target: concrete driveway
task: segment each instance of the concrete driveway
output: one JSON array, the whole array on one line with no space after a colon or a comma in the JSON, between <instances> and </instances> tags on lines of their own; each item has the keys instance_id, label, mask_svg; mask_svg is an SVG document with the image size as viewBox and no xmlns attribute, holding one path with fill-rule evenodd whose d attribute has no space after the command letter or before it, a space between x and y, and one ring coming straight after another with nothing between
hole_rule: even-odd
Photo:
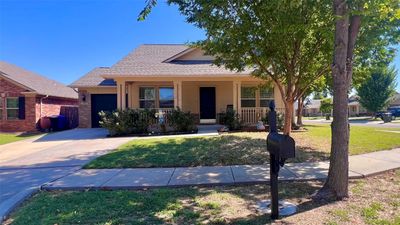
<instances>
[{"instance_id":1,"label":"concrete driveway","mask_svg":"<svg viewBox=\"0 0 400 225\"><path fill-rule=\"evenodd\" d=\"M114 149L133 138L106 138L107 132L103 129L74 129L45 135L0 146L0 221L12 208L15 205L22 201L44 184L67 175L79 169L85 164L91 160Z\"/></svg>"}]
</instances>

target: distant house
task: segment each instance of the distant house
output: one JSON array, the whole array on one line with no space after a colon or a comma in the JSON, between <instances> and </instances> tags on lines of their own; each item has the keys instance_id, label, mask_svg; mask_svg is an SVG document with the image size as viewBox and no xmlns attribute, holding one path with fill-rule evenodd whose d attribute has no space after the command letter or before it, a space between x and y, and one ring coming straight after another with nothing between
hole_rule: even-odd
<instances>
[{"instance_id":1,"label":"distant house","mask_svg":"<svg viewBox=\"0 0 400 225\"><path fill-rule=\"evenodd\" d=\"M51 80L32 72L19 67L15 65L0 61L0 131L32 131L37 129L40 118L44 116L58 115L64 111L69 107L76 107L78 103L78 95L73 89L53 80Z\"/></svg>"},{"instance_id":2,"label":"distant house","mask_svg":"<svg viewBox=\"0 0 400 225\"><path fill-rule=\"evenodd\" d=\"M315 116L321 116L324 114L320 111L321 101L321 100L308 99L307 101L306 99L303 109L303 116L308 116L306 117Z\"/></svg>"},{"instance_id":3,"label":"distant house","mask_svg":"<svg viewBox=\"0 0 400 225\"><path fill-rule=\"evenodd\" d=\"M349 97L348 110L349 116L358 116L369 115L367 109L364 108L359 101L359 96L355 95Z\"/></svg>"},{"instance_id":4,"label":"distant house","mask_svg":"<svg viewBox=\"0 0 400 225\"><path fill-rule=\"evenodd\" d=\"M396 93L393 97L391 101L390 102L389 107L400 106L400 93Z\"/></svg>"},{"instance_id":5,"label":"distant house","mask_svg":"<svg viewBox=\"0 0 400 225\"><path fill-rule=\"evenodd\" d=\"M218 114L229 109L234 109L239 115L241 120L246 124L256 124L258 120L266 116L269 102L274 99L278 110L283 110L284 104L278 89L271 81L267 81L251 76L252 70L236 72L212 64L215 57L206 54L200 49L184 45L158 44L140 46L118 62L109 68L100 67L94 69L69 86L79 89L80 127L99 127L99 111L110 111L128 108L141 109L148 108L167 113L173 108L179 108L185 111L189 111L196 115L198 123L211 124L218 122Z\"/></svg>"}]
</instances>

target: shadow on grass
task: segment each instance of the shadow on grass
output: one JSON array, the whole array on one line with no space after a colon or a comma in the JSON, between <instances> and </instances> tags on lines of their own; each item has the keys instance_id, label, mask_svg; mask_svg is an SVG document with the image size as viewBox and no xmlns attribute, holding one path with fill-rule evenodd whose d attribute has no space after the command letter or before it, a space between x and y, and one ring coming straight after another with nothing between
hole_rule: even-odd
<instances>
[{"instance_id":1,"label":"shadow on grass","mask_svg":"<svg viewBox=\"0 0 400 225\"><path fill-rule=\"evenodd\" d=\"M139 140L133 141L106 155L99 157L84 167L87 168L132 168L137 167L141 168L152 167L178 167L201 166L251 165L268 164L269 157L266 148L266 143L264 139L252 138L243 136L227 135L222 136L195 138L179 138ZM308 162L326 160L328 157L326 153L307 148L297 147L297 157L289 162Z\"/></svg>"},{"instance_id":2,"label":"shadow on grass","mask_svg":"<svg viewBox=\"0 0 400 225\"><path fill-rule=\"evenodd\" d=\"M78 192L42 192L34 197L12 216L13 224L144 224L263 224L271 222L269 216L258 213L255 206L259 200L269 199L269 186L263 185L253 185L251 186L232 186L205 188L192 187L188 188L164 189L154 189L143 191L100 191ZM292 182L280 184L280 198L299 204L299 213L321 206L321 203L316 204L306 198L319 188L322 183L316 182Z\"/></svg>"}]
</instances>

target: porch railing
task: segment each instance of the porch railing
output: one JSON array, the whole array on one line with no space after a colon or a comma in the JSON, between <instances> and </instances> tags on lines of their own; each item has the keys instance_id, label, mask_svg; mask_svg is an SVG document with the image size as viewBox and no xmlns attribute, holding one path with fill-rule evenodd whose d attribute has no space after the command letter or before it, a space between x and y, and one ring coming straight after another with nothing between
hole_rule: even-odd
<instances>
[{"instance_id":1,"label":"porch railing","mask_svg":"<svg viewBox=\"0 0 400 225\"><path fill-rule=\"evenodd\" d=\"M159 119L158 115L159 116L162 114L164 117L164 123L168 124L168 117L167 115L171 114L173 110L173 108L153 108L150 110L154 110L156 113L156 117L158 117L153 119L155 120L151 122L154 124L159 124Z\"/></svg>"},{"instance_id":2,"label":"porch railing","mask_svg":"<svg viewBox=\"0 0 400 225\"><path fill-rule=\"evenodd\" d=\"M244 125L253 125L264 118L267 117L269 110L269 108L267 107L242 107L241 109L240 118ZM276 111L280 113L284 113L284 108L276 108Z\"/></svg>"}]
</instances>

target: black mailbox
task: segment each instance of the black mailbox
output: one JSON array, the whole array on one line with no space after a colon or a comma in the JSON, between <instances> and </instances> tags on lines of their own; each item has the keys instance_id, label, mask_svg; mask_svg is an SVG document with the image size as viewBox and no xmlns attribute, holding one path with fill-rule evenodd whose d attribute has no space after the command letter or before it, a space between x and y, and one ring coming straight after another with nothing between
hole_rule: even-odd
<instances>
[{"instance_id":1,"label":"black mailbox","mask_svg":"<svg viewBox=\"0 0 400 225\"><path fill-rule=\"evenodd\" d=\"M280 159L284 159L293 158L295 157L295 144L294 140L290 136L281 134L274 132L270 132L267 138L267 149L271 155L272 154L279 156Z\"/></svg>"},{"instance_id":2,"label":"black mailbox","mask_svg":"<svg viewBox=\"0 0 400 225\"><path fill-rule=\"evenodd\" d=\"M275 106L274 101L270 101L270 111L268 115L269 125L269 133L267 137L267 149L270 154L270 173L271 207L271 218L276 220L279 216L278 191L278 179L280 167L283 166L286 159L295 157L295 141L288 135L280 134L277 132L276 115Z\"/></svg>"}]
</instances>

